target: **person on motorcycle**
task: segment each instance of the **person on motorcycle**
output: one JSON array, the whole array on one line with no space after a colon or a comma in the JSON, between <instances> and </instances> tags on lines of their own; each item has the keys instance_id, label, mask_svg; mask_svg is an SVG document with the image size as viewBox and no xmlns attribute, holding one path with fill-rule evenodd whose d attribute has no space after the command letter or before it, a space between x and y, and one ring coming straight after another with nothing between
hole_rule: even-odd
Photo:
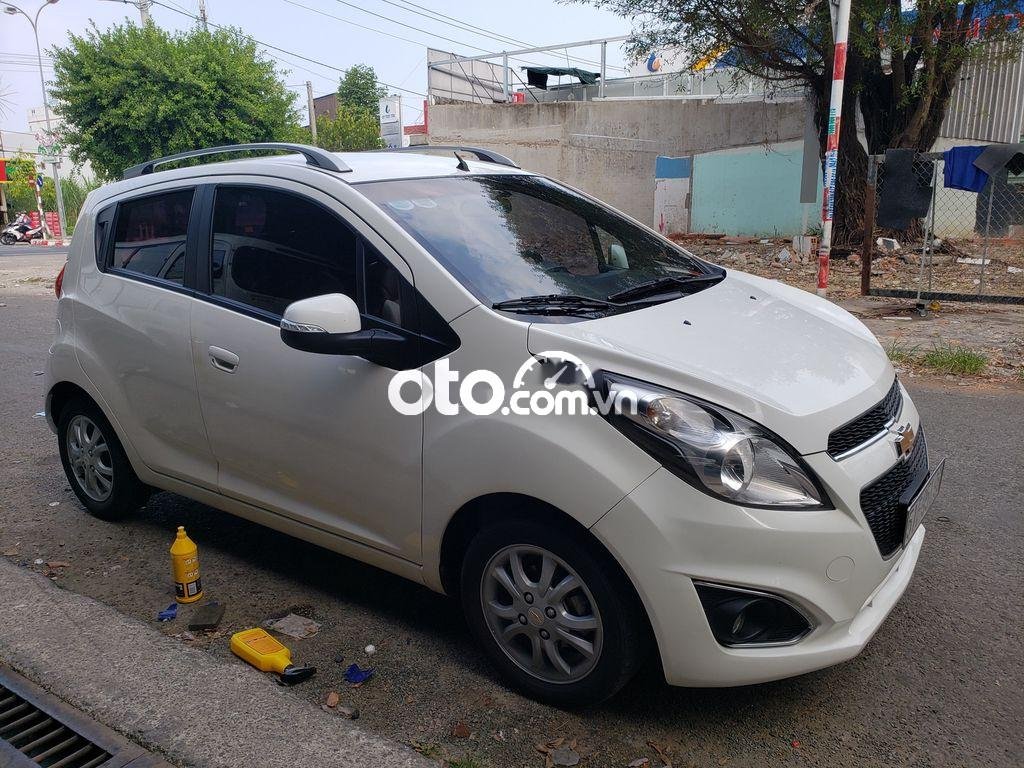
<instances>
[{"instance_id":1,"label":"person on motorcycle","mask_svg":"<svg viewBox=\"0 0 1024 768\"><path fill-rule=\"evenodd\" d=\"M22 211L17 216L14 223L20 233L23 235L31 228L31 221L26 211Z\"/></svg>"}]
</instances>

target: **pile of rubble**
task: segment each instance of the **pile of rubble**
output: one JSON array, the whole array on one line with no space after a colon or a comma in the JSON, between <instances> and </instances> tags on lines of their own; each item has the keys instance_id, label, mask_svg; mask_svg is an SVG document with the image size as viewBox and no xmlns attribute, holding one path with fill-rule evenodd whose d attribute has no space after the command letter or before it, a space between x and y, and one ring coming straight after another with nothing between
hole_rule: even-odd
<instances>
[{"instance_id":1,"label":"pile of rubble","mask_svg":"<svg viewBox=\"0 0 1024 768\"><path fill-rule=\"evenodd\" d=\"M975 294L980 290L987 295L1024 296L1024 241L995 240L989 245L983 278L981 272L984 244L976 240L933 240L927 250L921 242L902 244L892 238L877 238L873 253L871 268L871 286L876 289L931 290L937 292ZM693 253L723 266L782 281L812 291L817 285L817 237L788 238L737 237L702 233L672 233L669 238ZM829 295L835 298L844 298L860 295L861 262L859 252L837 248L833 250L830 268Z\"/></svg>"}]
</instances>

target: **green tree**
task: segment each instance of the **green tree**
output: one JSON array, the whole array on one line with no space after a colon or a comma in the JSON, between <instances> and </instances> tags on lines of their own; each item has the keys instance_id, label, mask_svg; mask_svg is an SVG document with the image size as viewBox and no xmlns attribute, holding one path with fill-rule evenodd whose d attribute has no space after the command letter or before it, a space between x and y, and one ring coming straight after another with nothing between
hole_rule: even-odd
<instances>
[{"instance_id":1,"label":"green tree","mask_svg":"<svg viewBox=\"0 0 1024 768\"><path fill-rule=\"evenodd\" d=\"M73 233L81 209L88 193L99 187L101 183L97 178L86 178L79 173L73 172L61 179L61 186L66 218L69 234Z\"/></svg>"},{"instance_id":2,"label":"green tree","mask_svg":"<svg viewBox=\"0 0 1024 768\"><path fill-rule=\"evenodd\" d=\"M837 243L860 239L868 152L876 154L894 146L928 152L935 143L962 65L980 50L979 40L1013 39L1019 45L1020 35L1011 31L1017 0L988 0L984 3L955 0L857 0L853 5L845 76L846 84L839 151L834 238ZM634 33L627 47L634 56L665 47L681 47L692 64L728 50L737 71L765 79L769 84L805 86L813 102L823 155L827 133L834 50L828 1L813 0L575 0L619 13L634 20ZM859 141L856 130L858 110L863 119L867 149ZM980 39L975 33L974 21L982 33Z\"/></svg>"},{"instance_id":3,"label":"green tree","mask_svg":"<svg viewBox=\"0 0 1024 768\"><path fill-rule=\"evenodd\" d=\"M51 93L57 112L66 123L61 136L75 162L90 161L97 174L108 179L116 176L126 167L156 157L211 145L275 140L287 134L297 121L293 96L279 79L274 63L258 52L255 43L234 30L205 31L201 29L172 33L151 24L142 27L126 24L100 31L95 25L82 36L71 34L68 46L51 49L55 73Z\"/></svg>"},{"instance_id":4,"label":"green tree","mask_svg":"<svg viewBox=\"0 0 1024 768\"><path fill-rule=\"evenodd\" d=\"M349 68L340 80L337 96L340 104L368 111L376 116L378 112L378 104L380 99L388 95L387 88L378 85L376 74L372 66L359 64Z\"/></svg>"},{"instance_id":5,"label":"green tree","mask_svg":"<svg viewBox=\"0 0 1024 768\"><path fill-rule=\"evenodd\" d=\"M20 154L7 160L7 174L8 180L5 184L5 193L8 210L8 217L11 219L21 211L30 212L37 210L35 181L38 172L34 160L26 154ZM42 194L44 210L55 210L51 206L55 206L55 193L52 179L45 177Z\"/></svg>"},{"instance_id":6,"label":"green tree","mask_svg":"<svg viewBox=\"0 0 1024 768\"><path fill-rule=\"evenodd\" d=\"M357 151L384 148L384 143L380 136L380 126L376 112L371 113L363 109L340 105L337 118L333 120L326 116L319 117L317 121L317 145L332 151Z\"/></svg>"}]
</instances>

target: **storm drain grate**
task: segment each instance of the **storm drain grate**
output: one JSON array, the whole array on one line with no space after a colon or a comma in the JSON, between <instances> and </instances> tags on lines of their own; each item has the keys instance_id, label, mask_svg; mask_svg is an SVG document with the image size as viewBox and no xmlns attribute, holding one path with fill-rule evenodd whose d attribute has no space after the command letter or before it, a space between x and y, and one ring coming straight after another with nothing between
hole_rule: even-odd
<instances>
[{"instance_id":1,"label":"storm drain grate","mask_svg":"<svg viewBox=\"0 0 1024 768\"><path fill-rule=\"evenodd\" d=\"M35 767L50 768L137 768L162 766L169 768L168 764L62 702L0 664L0 766L7 768Z\"/></svg>"},{"instance_id":2,"label":"storm drain grate","mask_svg":"<svg viewBox=\"0 0 1024 768\"><path fill-rule=\"evenodd\" d=\"M0 738L35 764L49 768L96 768L111 758L110 754L83 736L49 715L13 691L0 684Z\"/></svg>"}]
</instances>

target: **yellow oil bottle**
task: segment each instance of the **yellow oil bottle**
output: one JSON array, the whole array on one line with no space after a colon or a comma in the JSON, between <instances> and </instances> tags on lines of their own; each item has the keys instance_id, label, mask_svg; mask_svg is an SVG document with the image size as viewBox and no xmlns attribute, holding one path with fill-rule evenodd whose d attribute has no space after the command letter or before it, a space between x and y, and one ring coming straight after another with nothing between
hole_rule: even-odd
<instances>
[{"instance_id":1,"label":"yellow oil bottle","mask_svg":"<svg viewBox=\"0 0 1024 768\"><path fill-rule=\"evenodd\" d=\"M178 526L175 539L170 549L172 572L175 588L175 595L178 603L191 603L197 601L203 596L197 547L195 543L189 538L183 526Z\"/></svg>"},{"instance_id":2,"label":"yellow oil bottle","mask_svg":"<svg viewBox=\"0 0 1024 768\"><path fill-rule=\"evenodd\" d=\"M262 672L272 672L278 674L281 684L291 685L306 679L315 674L315 667L305 666L296 666L291 663L291 654L289 649L260 627L241 631L231 635L230 646L232 652Z\"/></svg>"}]
</instances>

